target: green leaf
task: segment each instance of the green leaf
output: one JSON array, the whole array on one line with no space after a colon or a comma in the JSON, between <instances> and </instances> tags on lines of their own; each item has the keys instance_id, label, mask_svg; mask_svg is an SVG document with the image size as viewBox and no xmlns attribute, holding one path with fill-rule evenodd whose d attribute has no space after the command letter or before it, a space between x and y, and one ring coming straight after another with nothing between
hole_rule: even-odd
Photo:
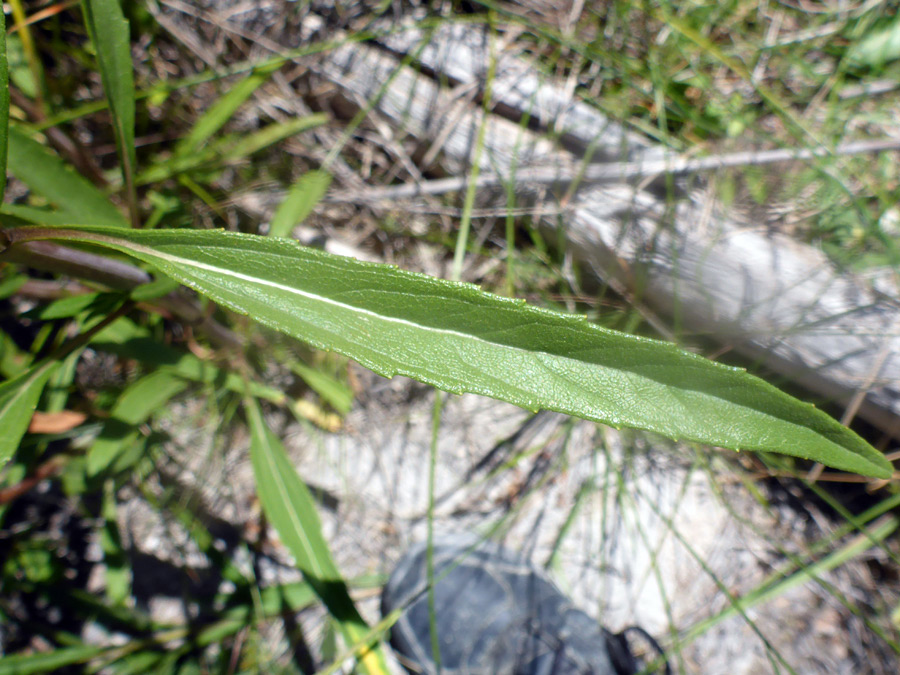
<instances>
[{"instance_id":1,"label":"green leaf","mask_svg":"<svg viewBox=\"0 0 900 675\"><path fill-rule=\"evenodd\" d=\"M238 161L275 143L314 127L324 124L328 119L324 114L314 114L306 117L270 125L256 132L238 138L232 137L221 139L192 154L182 155L175 155L170 159L158 162L141 173L137 180L140 185L158 182L205 165L220 164Z\"/></svg>"},{"instance_id":2,"label":"green leaf","mask_svg":"<svg viewBox=\"0 0 900 675\"><path fill-rule=\"evenodd\" d=\"M235 142L231 143L223 153L223 158L227 161L234 161L244 158L280 141L284 140L304 131L320 126L328 121L328 117L323 114L314 114L304 117L269 125L253 133L242 137Z\"/></svg>"},{"instance_id":3,"label":"green leaf","mask_svg":"<svg viewBox=\"0 0 900 675\"><path fill-rule=\"evenodd\" d=\"M871 554L873 547L881 543L896 531L900 525L900 521L894 516L887 516L872 525L861 529L860 534L836 550L817 560L806 561L794 571L787 566L776 570L754 588L735 598L723 609L697 623L689 629L683 639L687 645L697 637L728 618L751 611L753 607L770 601L776 598L783 598L791 589L814 580L820 583L822 578L829 572L844 565L852 559L865 554Z\"/></svg>"},{"instance_id":4,"label":"green leaf","mask_svg":"<svg viewBox=\"0 0 900 675\"><path fill-rule=\"evenodd\" d=\"M176 155L184 156L198 151L206 141L210 138L226 124L245 101L283 65L280 61L257 67L250 75L233 86L202 115L194 125L189 134L180 141L175 151Z\"/></svg>"},{"instance_id":5,"label":"green leaf","mask_svg":"<svg viewBox=\"0 0 900 675\"><path fill-rule=\"evenodd\" d=\"M39 208L17 204L1 204L0 209L0 214L11 216L33 224L59 227L74 224L91 224L91 220L86 218L77 216L64 211Z\"/></svg>"},{"instance_id":6,"label":"green leaf","mask_svg":"<svg viewBox=\"0 0 900 675\"><path fill-rule=\"evenodd\" d=\"M258 404L248 396L244 406L251 432L251 457L258 494L265 515L277 531L282 541L291 553L306 580L320 598L339 625L348 645L355 646L368 634L369 628L358 612L328 548L314 502L307 487L297 474L280 441L264 422ZM359 658L369 673L388 673L381 649L368 649L364 646Z\"/></svg>"},{"instance_id":7,"label":"green leaf","mask_svg":"<svg viewBox=\"0 0 900 675\"><path fill-rule=\"evenodd\" d=\"M101 516L104 522L99 529L99 543L104 555L105 577L106 586L105 591L107 602L111 605L125 605L131 592L131 578L132 574L127 555L123 545L118 523L118 515L114 484L111 479L107 479L104 484L101 512Z\"/></svg>"},{"instance_id":8,"label":"green leaf","mask_svg":"<svg viewBox=\"0 0 900 675\"><path fill-rule=\"evenodd\" d=\"M116 402L111 412L111 418L106 423L99 437L89 451L87 470L89 475L95 475L105 468L124 450L136 440L138 433L137 427L144 422L170 399L187 387L187 382L170 372L159 370L147 375L128 386Z\"/></svg>"},{"instance_id":9,"label":"green leaf","mask_svg":"<svg viewBox=\"0 0 900 675\"><path fill-rule=\"evenodd\" d=\"M289 237L293 228L304 220L324 196L331 182L331 175L324 171L314 170L303 175L291 188L288 194L277 210L272 219L269 229L270 236Z\"/></svg>"},{"instance_id":10,"label":"green leaf","mask_svg":"<svg viewBox=\"0 0 900 675\"><path fill-rule=\"evenodd\" d=\"M64 318L70 318L89 310L95 313L111 313L122 301L124 296L119 293L85 293L55 300L46 305L37 307L22 314L21 317L29 319L52 320Z\"/></svg>"},{"instance_id":11,"label":"green leaf","mask_svg":"<svg viewBox=\"0 0 900 675\"><path fill-rule=\"evenodd\" d=\"M13 654L0 658L0 675L27 675L53 672L66 666L83 663L103 654L110 647L90 645L79 645L58 649L53 651L22 654Z\"/></svg>"},{"instance_id":12,"label":"green leaf","mask_svg":"<svg viewBox=\"0 0 900 675\"><path fill-rule=\"evenodd\" d=\"M25 282L28 281L28 277L23 274L9 274L10 268L8 267L3 271L10 275L0 278L0 299L4 299L9 297L18 291Z\"/></svg>"},{"instance_id":13,"label":"green leaf","mask_svg":"<svg viewBox=\"0 0 900 675\"><path fill-rule=\"evenodd\" d=\"M900 17L898 17L888 26L872 31L856 43L851 46L847 56L848 62L861 66L879 68L892 61L900 58Z\"/></svg>"},{"instance_id":14,"label":"green leaf","mask_svg":"<svg viewBox=\"0 0 900 675\"><path fill-rule=\"evenodd\" d=\"M46 361L33 367L19 376L0 384L0 456L0 467L4 466L14 454L22 437L26 431L48 378L57 366L57 362Z\"/></svg>"},{"instance_id":15,"label":"green leaf","mask_svg":"<svg viewBox=\"0 0 900 675\"><path fill-rule=\"evenodd\" d=\"M9 110L10 103L9 84L9 67L7 55L5 15L0 11L0 201L1 203L5 192L8 144Z\"/></svg>"},{"instance_id":16,"label":"green leaf","mask_svg":"<svg viewBox=\"0 0 900 675\"><path fill-rule=\"evenodd\" d=\"M351 410L353 399L353 391L346 385L328 374L299 362L294 362L288 367L324 400L328 402L332 407L342 415L346 415Z\"/></svg>"},{"instance_id":17,"label":"green leaf","mask_svg":"<svg viewBox=\"0 0 900 675\"><path fill-rule=\"evenodd\" d=\"M123 172L124 183L128 192L130 203L134 204L134 179L136 167L136 158L134 137L135 115L135 94L130 47L129 25L123 14L119 0L83 0L82 5L86 25L95 49L101 78L108 103Z\"/></svg>"},{"instance_id":18,"label":"green leaf","mask_svg":"<svg viewBox=\"0 0 900 675\"><path fill-rule=\"evenodd\" d=\"M9 334L5 332L0 332L0 375L7 379L12 379L19 376L29 368L33 363L33 355L20 349L15 343Z\"/></svg>"},{"instance_id":19,"label":"green leaf","mask_svg":"<svg viewBox=\"0 0 900 675\"><path fill-rule=\"evenodd\" d=\"M103 671L111 675L143 675L151 672L160 673L165 671L159 671L159 665L166 654L165 652L153 651L140 651L115 660L113 663L106 666Z\"/></svg>"},{"instance_id":20,"label":"green leaf","mask_svg":"<svg viewBox=\"0 0 900 675\"><path fill-rule=\"evenodd\" d=\"M818 461L830 466L877 477L891 477L891 464L860 437L823 412L784 393L755 376L681 350L674 345L604 329L579 317L561 314L483 292L475 286L436 279L383 265L362 262L303 247L291 240L217 231L62 231L26 228L13 230L17 238L67 238L100 244L129 254L232 309L322 349L338 351L386 377L402 374L454 393L471 392L505 400L531 410L545 408L612 425L644 429L670 437L736 449L772 451Z\"/></svg>"},{"instance_id":21,"label":"green leaf","mask_svg":"<svg viewBox=\"0 0 900 675\"><path fill-rule=\"evenodd\" d=\"M69 168L55 155L11 125L9 129L9 171L32 190L57 206L71 224L93 224L128 228L128 224L121 214L95 186Z\"/></svg>"},{"instance_id":22,"label":"green leaf","mask_svg":"<svg viewBox=\"0 0 900 675\"><path fill-rule=\"evenodd\" d=\"M60 365L48 380L46 392L44 398L44 412L52 413L64 410L68 401L70 392L75 390L74 384L77 373L77 366L83 353L83 349L74 349L70 354L59 360Z\"/></svg>"},{"instance_id":23,"label":"green leaf","mask_svg":"<svg viewBox=\"0 0 900 675\"><path fill-rule=\"evenodd\" d=\"M34 100L38 95L40 88L39 83L35 78L35 72L30 68L19 32L7 36L6 40L9 80L28 98Z\"/></svg>"},{"instance_id":24,"label":"green leaf","mask_svg":"<svg viewBox=\"0 0 900 675\"><path fill-rule=\"evenodd\" d=\"M137 302L144 302L153 300L169 294L179 288L180 284L167 277L162 277L151 282L139 285L132 290L130 294L131 299Z\"/></svg>"}]
</instances>

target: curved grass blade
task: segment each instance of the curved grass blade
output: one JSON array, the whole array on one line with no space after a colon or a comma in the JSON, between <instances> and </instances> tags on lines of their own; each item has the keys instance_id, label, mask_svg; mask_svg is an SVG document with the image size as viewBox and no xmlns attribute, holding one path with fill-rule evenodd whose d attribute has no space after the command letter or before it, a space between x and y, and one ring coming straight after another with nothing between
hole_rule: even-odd
<instances>
[{"instance_id":1,"label":"curved grass blade","mask_svg":"<svg viewBox=\"0 0 900 675\"><path fill-rule=\"evenodd\" d=\"M115 227L128 227L128 223L111 202L94 185L67 167L59 157L53 154L36 141L28 137L14 126L10 126L8 135L9 145L8 165L9 171L36 193L42 196L58 207L61 214L67 218L69 223L105 225Z\"/></svg>"},{"instance_id":2,"label":"curved grass blade","mask_svg":"<svg viewBox=\"0 0 900 675\"><path fill-rule=\"evenodd\" d=\"M327 115L320 113L314 113L307 116L268 125L253 133L242 136L236 140L223 139L223 146L222 157L224 161L231 162L242 159L260 151L274 144L300 133L325 124L329 119Z\"/></svg>"},{"instance_id":3,"label":"curved grass blade","mask_svg":"<svg viewBox=\"0 0 900 675\"><path fill-rule=\"evenodd\" d=\"M135 116L135 94L130 45L129 25L123 14L119 0L83 0L82 5L86 25L96 52L97 61L112 120L130 207L132 212L132 224L137 225L135 184L136 156L134 136Z\"/></svg>"},{"instance_id":4,"label":"curved grass blade","mask_svg":"<svg viewBox=\"0 0 900 675\"><path fill-rule=\"evenodd\" d=\"M9 90L9 71L7 54L6 37L5 15L0 11L0 201L2 201L5 192L8 145L8 130L10 97Z\"/></svg>"},{"instance_id":5,"label":"curved grass blade","mask_svg":"<svg viewBox=\"0 0 900 675\"><path fill-rule=\"evenodd\" d=\"M348 645L355 645L363 641L370 630L356 609L324 538L316 507L308 488L298 475L278 438L268 427L255 400L247 395L244 406L251 432L251 457L258 494L264 513L292 554L305 579L320 598L339 625ZM363 646L357 657L369 673L388 673L380 648Z\"/></svg>"},{"instance_id":6,"label":"curved grass blade","mask_svg":"<svg viewBox=\"0 0 900 675\"><path fill-rule=\"evenodd\" d=\"M142 172L137 178L137 184L142 185L159 182L179 174L184 173L205 165L221 165L241 160L282 140L325 123L329 120L326 115L318 113L284 122L273 123L253 133L240 136L231 136L211 142L195 153L177 154L168 160L159 162Z\"/></svg>"},{"instance_id":7,"label":"curved grass blade","mask_svg":"<svg viewBox=\"0 0 900 675\"><path fill-rule=\"evenodd\" d=\"M817 461L830 466L876 477L891 477L891 463L856 434L817 408L794 398L741 369L729 367L683 351L671 344L607 330L577 317L526 305L523 301L494 296L468 284L449 282L379 264L366 263L307 248L289 240L218 231L171 230L167 231L59 230L23 228L5 231L6 239L64 238L91 242L130 254L226 306L317 347L341 353L384 376L405 375L454 393L470 392L501 399L532 410L548 409L616 426L644 429L678 440L684 439L734 449L771 451Z\"/></svg>"},{"instance_id":8,"label":"curved grass blade","mask_svg":"<svg viewBox=\"0 0 900 675\"><path fill-rule=\"evenodd\" d=\"M199 118L190 131L176 146L175 154L183 156L199 151L206 141L210 138L230 120L243 103L283 65L280 61L259 66L244 79L234 85L220 98Z\"/></svg>"}]
</instances>

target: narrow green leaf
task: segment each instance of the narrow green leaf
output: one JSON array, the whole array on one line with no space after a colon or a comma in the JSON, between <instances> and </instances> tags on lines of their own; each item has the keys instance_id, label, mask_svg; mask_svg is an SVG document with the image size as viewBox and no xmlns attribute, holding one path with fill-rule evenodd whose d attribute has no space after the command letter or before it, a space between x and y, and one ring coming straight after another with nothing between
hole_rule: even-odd
<instances>
[{"instance_id":1,"label":"narrow green leaf","mask_svg":"<svg viewBox=\"0 0 900 675\"><path fill-rule=\"evenodd\" d=\"M103 672L113 675L144 675L147 673L158 673L161 675L165 671L159 671L159 665L167 652L151 651L147 650L128 655L123 658L117 659L111 664L104 667Z\"/></svg>"},{"instance_id":2,"label":"narrow green leaf","mask_svg":"<svg viewBox=\"0 0 900 675\"><path fill-rule=\"evenodd\" d=\"M174 155L171 159L158 162L141 173L136 181L140 185L158 182L205 165L219 164L240 160L273 144L316 126L324 124L328 118L322 114L315 114L306 117L270 125L256 132L237 139L231 137L219 140L194 153L185 155Z\"/></svg>"},{"instance_id":3,"label":"narrow green leaf","mask_svg":"<svg viewBox=\"0 0 900 675\"><path fill-rule=\"evenodd\" d=\"M0 12L0 203L5 193L8 144L9 110L10 103L9 84L9 68L7 54L5 17L4 12Z\"/></svg>"},{"instance_id":4,"label":"narrow green leaf","mask_svg":"<svg viewBox=\"0 0 900 675\"><path fill-rule=\"evenodd\" d=\"M39 81L35 79L35 73L30 67L19 32L6 37L7 56L9 79L27 98L34 100L38 95L40 90Z\"/></svg>"},{"instance_id":5,"label":"narrow green leaf","mask_svg":"<svg viewBox=\"0 0 900 675\"><path fill-rule=\"evenodd\" d=\"M223 158L227 161L235 161L246 157L272 145L302 132L326 123L328 119L325 114L315 114L285 122L272 124L265 127L251 134L246 135L230 145L223 153Z\"/></svg>"},{"instance_id":6,"label":"narrow green leaf","mask_svg":"<svg viewBox=\"0 0 900 675\"><path fill-rule=\"evenodd\" d=\"M353 391L345 384L321 371L298 362L290 363L290 369L303 380L315 392L338 412L345 416L351 410L353 399Z\"/></svg>"},{"instance_id":7,"label":"narrow green leaf","mask_svg":"<svg viewBox=\"0 0 900 675\"><path fill-rule=\"evenodd\" d=\"M251 457L258 494L265 515L277 531L282 541L291 553L306 580L320 598L339 625L348 645L354 646L365 637L370 629L358 612L334 561L322 532L314 501L307 487L297 474L277 436L266 426L257 402L248 396L244 406L251 432ZM359 659L369 673L388 673L381 649L363 649Z\"/></svg>"},{"instance_id":8,"label":"narrow green leaf","mask_svg":"<svg viewBox=\"0 0 900 675\"><path fill-rule=\"evenodd\" d=\"M66 166L61 159L13 126L9 127L9 154L8 165L10 172L35 192L57 206L68 219L69 224L93 224L127 228L128 224L121 214L95 186Z\"/></svg>"},{"instance_id":9,"label":"narrow green leaf","mask_svg":"<svg viewBox=\"0 0 900 675\"><path fill-rule=\"evenodd\" d=\"M134 205L134 182L136 159L134 136L135 116L135 94L130 47L129 25L123 14L119 0L83 0L82 4L86 25L96 52L98 65L112 120L122 168L124 183L128 192L130 203Z\"/></svg>"},{"instance_id":10,"label":"narrow green leaf","mask_svg":"<svg viewBox=\"0 0 900 675\"><path fill-rule=\"evenodd\" d=\"M845 564L854 558L870 551L898 529L900 523L894 516L887 516L883 520L864 530L845 545L817 561L809 561L794 571L788 568L777 570L759 585L741 597L734 598L725 608L692 626L683 637L683 644L690 644L695 639L723 621L736 615L750 611L753 607L783 596L793 588L819 579L828 572Z\"/></svg>"},{"instance_id":11,"label":"narrow green leaf","mask_svg":"<svg viewBox=\"0 0 900 675\"><path fill-rule=\"evenodd\" d=\"M157 161L137 175L136 183L140 186L161 182L174 176L185 173L212 163L217 156L213 148L207 147L195 153L183 155L174 155L168 159Z\"/></svg>"},{"instance_id":12,"label":"narrow green leaf","mask_svg":"<svg viewBox=\"0 0 900 675\"><path fill-rule=\"evenodd\" d=\"M187 382L170 372L159 370L147 375L128 386L116 402L111 412L111 417L106 423L102 432L89 451L87 469L89 475L95 475L104 469L124 450L136 440L138 433L137 426L143 423L169 400L187 387Z\"/></svg>"},{"instance_id":13,"label":"narrow green leaf","mask_svg":"<svg viewBox=\"0 0 900 675\"><path fill-rule=\"evenodd\" d=\"M51 360L40 363L13 379L0 383L0 445L0 467L6 464L14 454L22 437L26 431L48 378L58 364Z\"/></svg>"},{"instance_id":14,"label":"narrow green leaf","mask_svg":"<svg viewBox=\"0 0 900 675\"><path fill-rule=\"evenodd\" d=\"M4 332L0 332L0 376L8 380L18 377L33 365L33 355L19 348L8 333Z\"/></svg>"},{"instance_id":15,"label":"narrow green leaf","mask_svg":"<svg viewBox=\"0 0 900 675\"><path fill-rule=\"evenodd\" d=\"M851 46L846 57L851 64L879 68L890 62L900 58L900 15L889 25L870 32L860 40Z\"/></svg>"},{"instance_id":16,"label":"narrow green leaf","mask_svg":"<svg viewBox=\"0 0 900 675\"><path fill-rule=\"evenodd\" d=\"M130 448L139 440L139 431L135 428L112 418L106 422L100 435L89 450L87 457L87 474L92 477L105 469Z\"/></svg>"},{"instance_id":17,"label":"narrow green leaf","mask_svg":"<svg viewBox=\"0 0 900 675\"><path fill-rule=\"evenodd\" d=\"M128 253L228 307L322 349L338 351L384 376L405 375L454 393L471 392L505 400L532 410L549 409L613 425L645 429L670 437L736 449L772 451L818 461L834 467L877 477L891 477L891 464L859 436L810 404L803 403L743 370L722 365L681 350L674 345L604 329L581 318L529 306L522 301L491 295L471 285L444 281L378 264L366 263L307 248L289 240L218 231L64 231L15 229L16 238L70 238L99 244Z\"/></svg>"},{"instance_id":18,"label":"narrow green leaf","mask_svg":"<svg viewBox=\"0 0 900 675\"><path fill-rule=\"evenodd\" d=\"M174 154L183 156L196 152L202 147L204 143L223 127L233 116L244 102L281 67L282 63L275 62L263 65L255 69L250 75L233 86L206 111L196 122L189 133L179 142Z\"/></svg>"},{"instance_id":19,"label":"narrow green leaf","mask_svg":"<svg viewBox=\"0 0 900 675\"><path fill-rule=\"evenodd\" d=\"M119 293L85 293L55 300L44 306L39 306L20 315L24 318L30 319L51 320L74 317L83 312L90 310L96 313L110 313L123 301L123 295Z\"/></svg>"},{"instance_id":20,"label":"narrow green leaf","mask_svg":"<svg viewBox=\"0 0 900 675\"><path fill-rule=\"evenodd\" d=\"M279 206L272 219L269 229L269 236L289 237L293 228L302 222L312 211L316 205L324 196L331 182L331 175L321 170L316 170L303 174L291 188L288 194Z\"/></svg>"},{"instance_id":21,"label":"narrow green leaf","mask_svg":"<svg viewBox=\"0 0 900 675\"><path fill-rule=\"evenodd\" d=\"M141 302L150 301L169 294L179 288L180 284L167 277L162 277L151 282L137 286L131 291L130 295L131 299L137 302Z\"/></svg>"},{"instance_id":22,"label":"narrow green leaf","mask_svg":"<svg viewBox=\"0 0 900 675\"><path fill-rule=\"evenodd\" d=\"M39 208L17 204L1 204L0 209L0 214L11 216L36 225L61 226L76 224L91 224L91 220L81 216L76 216L65 211L53 210L46 208Z\"/></svg>"},{"instance_id":23,"label":"narrow green leaf","mask_svg":"<svg viewBox=\"0 0 900 675\"><path fill-rule=\"evenodd\" d=\"M260 590L260 604L264 615L276 615L287 609L296 612L315 604L315 593L305 581L267 587Z\"/></svg>"},{"instance_id":24,"label":"narrow green leaf","mask_svg":"<svg viewBox=\"0 0 900 675\"><path fill-rule=\"evenodd\" d=\"M105 577L105 591L107 602L111 605L125 605L131 592L131 570L128 557L124 549L118 523L118 514L114 482L108 478L104 483L101 516L104 522L99 530L99 543L104 555Z\"/></svg>"},{"instance_id":25,"label":"narrow green leaf","mask_svg":"<svg viewBox=\"0 0 900 675\"><path fill-rule=\"evenodd\" d=\"M64 358L59 360L60 365L47 381L43 412L52 413L59 412L65 409L71 392L75 389L74 385L77 373L77 367L84 350L80 348L74 350Z\"/></svg>"},{"instance_id":26,"label":"narrow green leaf","mask_svg":"<svg viewBox=\"0 0 900 675\"><path fill-rule=\"evenodd\" d=\"M18 291L25 282L28 281L28 277L24 274L10 274L10 269L8 266L4 272L9 275L2 278L0 278L0 299L4 299L9 297Z\"/></svg>"},{"instance_id":27,"label":"narrow green leaf","mask_svg":"<svg viewBox=\"0 0 900 675\"><path fill-rule=\"evenodd\" d=\"M0 658L0 675L28 675L53 672L66 666L83 663L103 654L110 647L90 645L79 645L72 647L67 647L48 652L43 652L24 654L13 654Z\"/></svg>"},{"instance_id":28,"label":"narrow green leaf","mask_svg":"<svg viewBox=\"0 0 900 675\"><path fill-rule=\"evenodd\" d=\"M270 430L262 418L259 406L253 398L246 398L245 408L251 432L251 455L258 492L262 505L268 519L276 528L283 542L294 557L298 567L309 578L309 582L318 590L328 590L328 585L333 583L344 584L329 551L327 543L321 531L321 525L313 499L307 487L297 474L277 436Z\"/></svg>"}]
</instances>

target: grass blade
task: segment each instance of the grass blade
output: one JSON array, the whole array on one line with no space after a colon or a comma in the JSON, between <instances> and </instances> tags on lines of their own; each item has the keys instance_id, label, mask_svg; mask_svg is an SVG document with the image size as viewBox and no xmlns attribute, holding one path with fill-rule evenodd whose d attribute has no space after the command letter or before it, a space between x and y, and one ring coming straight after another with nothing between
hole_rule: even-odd
<instances>
[{"instance_id":1,"label":"grass blade","mask_svg":"<svg viewBox=\"0 0 900 675\"><path fill-rule=\"evenodd\" d=\"M123 14L119 0L83 0L82 4L86 25L96 52L98 65L114 128L129 204L132 214L132 225L137 225L135 182L136 156L134 136L135 116L135 92L130 47L129 25Z\"/></svg>"},{"instance_id":2,"label":"grass blade","mask_svg":"<svg viewBox=\"0 0 900 675\"><path fill-rule=\"evenodd\" d=\"M314 170L303 175L291 188L288 194L279 206L272 219L269 230L269 236L289 237L293 228L302 222L312 211L316 205L324 196L331 182L331 175L321 170Z\"/></svg>"},{"instance_id":3,"label":"grass blade","mask_svg":"<svg viewBox=\"0 0 900 675\"><path fill-rule=\"evenodd\" d=\"M169 160L160 162L148 168L138 176L137 183L141 185L155 183L208 164L217 165L240 160L273 144L314 127L324 124L328 119L326 115L314 114L306 117L292 120L288 122L271 124L255 132L236 139L232 137L222 139L210 144L193 154L175 155Z\"/></svg>"},{"instance_id":4,"label":"grass blade","mask_svg":"<svg viewBox=\"0 0 900 675\"><path fill-rule=\"evenodd\" d=\"M205 112L197 121L187 136L180 141L175 151L176 155L184 156L199 151L206 141L210 138L226 124L245 101L281 67L281 63L277 62L263 65L257 68L247 77L232 87Z\"/></svg>"},{"instance_id":5,"label":"grass blade","mask_svg":"<svg viewBox=\"0 0 900 675\"><path fill-rule=\"evenodd\" d=\"M82 645L62 648L47 652L13 654L0 658L0 675L27 675L52 672L67 666L85 663L109 650L108 646Z\"/></svg>"},{"instance_id":6,"label":"grass blade","mask_svg":"<svg viewBox=\"0 0 900 675\"><path fill-rule=\"evenodd\" d=\"M62 215L69 219L69 223L105 225L115 227L128 227L128 223L105 195L92 184L66 166L61 159L14 127L10 126L8 135L9 147L8 163L9 171L36 193L57 206Z\"/></svg>"},{"instance_id":7,"label":"grass blade","mask_svg":"<svg viewBox=\"0 0 900 675\"><path fill-rule=\"evenodd\" d=\"M251 457L258 494L264 513L294 557L305 578L338 623L348 645L354 646L363 641L370 629L358 612L328 548L314 502L307 487L297 474L277 436L266 426L257 402L248 396L244 406L251 432ZM369 673L388 673L381 650L363 645L357 657Z\"/></svg>"},{"instance_id":8,"label":"grass blade","mask_svg":"<svg viewBox=\"0 0 900 675\"><path fill-rule=\"evenodd\" d=\"M295 119L285 122L271 124L253 133L247 135L232 143L223 153L224 161L235 161L246 157L272 145L307 130L320 126L328 121L328 117L323 114L314 114Z\"/></svg>"},{"instance_id":9,"label":"grass blade","mask_svg":"<svg viewBox=\"0 0 900 675\"><path fill-rule=\"evenodd\" d=\"M7 53L6 38L5 15L0 11L0 201L2 201L5 192L8 145L9 107L10 103L9 84L9 71Z\"/></svg>"},{"instance_id":10,"label":"grass blade","mask_svg":"<svg viewBox=\"0 0 900 675\"><path fill-rule=\"evenodd\" d=\"M768 583L764 583L747 594L737 599L719 612L701 621L691 628L682 638L682 644L688 643L725 620L741 612L746 612L758 605L782 596L793 588L816 579L822 575L845 564L850 560L871 550L873 546L883 541L897 530L900 523L894 516L887 516L872 526L840 548L821 559L801 567L788 576L784 576L779 573L771 576Z\"/></svg>"},{"instance_id":11,"label":"grass blade","mask_svg":"<svg viewBox=\"0 0 900 675\"><path fill-rule=\"evenodd\" d=\"M649 430L677 440L685 439L733 449L773 451L872 476L891 477L891 464L859 436L810 404L803 403L743 370L715 363L670 344L607 330L578 317L529 306L522 301L490 295L471 285L445 281L379 264L366 263L304 247L290 240L218 231L177 230L144 232L94 229L84 231L19 228L3 232L9 241L63 238L95 243L130 254L219 303L320 348L340 352L384 376L405 375L454 393L470 392L501 399L531 410L548 409L616 426Z\"/></svg>"}]
</instances>

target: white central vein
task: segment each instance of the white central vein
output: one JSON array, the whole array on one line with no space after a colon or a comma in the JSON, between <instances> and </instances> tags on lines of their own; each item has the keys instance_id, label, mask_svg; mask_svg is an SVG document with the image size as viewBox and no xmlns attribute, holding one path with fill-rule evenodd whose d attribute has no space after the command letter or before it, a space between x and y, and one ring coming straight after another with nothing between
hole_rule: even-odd
<instances>
[{"instance_id":1,"label":"white central vein","mask_svg":"<svg viewBox=\"0 0 900 675\"><path fill-rule=\"evenodd\" d=\"M369 316L376 319L413 328L466 339L492 346L505 348L519 352L526 351L537 354L544 354L558 358L568 358L536 350L526 350L506 344L490 341L478 336L449 329L424 325L401 318L380 314L371 310L341 302L335 299L313 293L277 282L209 264L169 254L139 245L128 243L148 256L161 259L173 265L181 265L248 282L257 285L279 290L311 300L321 302L345 310Z\"/></svg>"}]
</instances>

